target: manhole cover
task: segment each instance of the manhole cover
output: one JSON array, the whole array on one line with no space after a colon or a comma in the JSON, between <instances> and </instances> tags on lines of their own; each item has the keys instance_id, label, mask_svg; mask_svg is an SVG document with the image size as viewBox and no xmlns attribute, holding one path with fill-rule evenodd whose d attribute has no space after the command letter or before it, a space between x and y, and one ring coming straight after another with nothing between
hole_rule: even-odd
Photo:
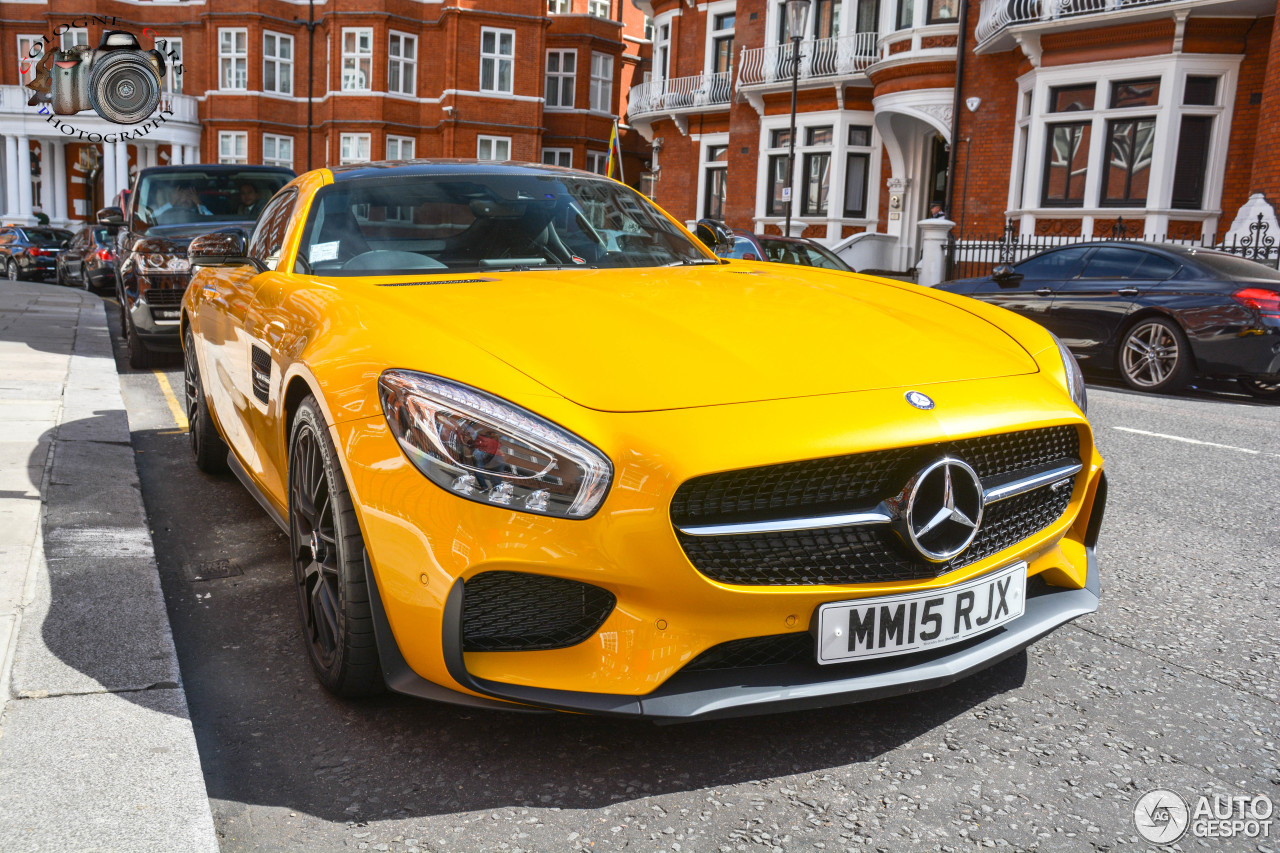
<instances>
[{"instance_id":1,"label":"manhole cover","mask_svg":"<svg viewBox=\"0 0 1280 853\"><path fill-rule=\"evenodd\" d=\"M205 581L243 575L243 571L235 561L230 559L215 559L187 566L187 573L192 581Z\"/></svg>"}]
</instances>

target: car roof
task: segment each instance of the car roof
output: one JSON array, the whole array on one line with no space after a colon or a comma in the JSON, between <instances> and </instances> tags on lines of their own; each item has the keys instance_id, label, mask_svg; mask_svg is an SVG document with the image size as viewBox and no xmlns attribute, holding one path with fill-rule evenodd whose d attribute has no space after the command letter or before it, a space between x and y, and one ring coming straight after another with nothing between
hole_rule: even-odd
<instances>
[{"instance_id":1,"label":"car roof","mask_svg":"<svg viewBox=\"0 0 1280 853\"><path fill-rule=\"evenodd\" d=\"M285 173L291 176L295 176L294 171L285 167L256 165L206 164L188 164L184 165L147 167L138 172L138 177L161 174L192 172L193 173L227 172L242 173L246 172L277 173Z\"/></svg>"},{"instance_id":2,"label":"car roof","mask_svg":"<svg viewBox=\"0 0 1280 853\"><path fill-rule=\"evenodd\" d=\"M500 162L469 159L456 159L434 158L402 161L381 161L333 166L329 167L336 182L374 177L425 175L470 174L496 174L539 175L558 174L610 180L604 176L596 173L545 164L511 161Z\"/></svg>"}]
</instances>

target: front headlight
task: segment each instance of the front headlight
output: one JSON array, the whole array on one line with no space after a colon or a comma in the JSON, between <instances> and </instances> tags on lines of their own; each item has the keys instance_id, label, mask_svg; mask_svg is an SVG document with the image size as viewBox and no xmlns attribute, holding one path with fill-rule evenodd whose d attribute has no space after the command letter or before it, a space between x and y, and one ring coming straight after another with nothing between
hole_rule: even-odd
<instances>
[{"instance_id":1,"label":"front headlight","mask_svg":"<svg viewBox=\"0 0 1280 853\"><path fill-rule=\"evenodd\" d=\"M378 383L385 418L405 454L428 479L445 489L473 501L537 514L571 518L587 518L595 512L607 494L612 472L611 463L600 451L562 428L504 400L470 387L423 373L394 369L383 372Z\"/></svg>"},{"instance_id":2,"label":"front headlight","mask_svg":"<svg viewBox=\"0 0 1280 853\"><path fill-rule=\"evenodd\" d=\"M1080 409L1083 414L1087 414L1087 399L1086 388L1082 372L1076 359L1066 346L1054 335L1050 333L1058 347L1066 374L1068 390L1073 401Z\"/></svg>"},{"instance_id":3,"label":"front headlight","mask_svg":"<svg viewBox=\"0 0 1280 853\"><path fill-rule=\"evenodd\" d=\"M155 253L136 254L139 271L144 272L188 272L190 268L189 260L185 257Z\"/></svg>"}]
</instances>

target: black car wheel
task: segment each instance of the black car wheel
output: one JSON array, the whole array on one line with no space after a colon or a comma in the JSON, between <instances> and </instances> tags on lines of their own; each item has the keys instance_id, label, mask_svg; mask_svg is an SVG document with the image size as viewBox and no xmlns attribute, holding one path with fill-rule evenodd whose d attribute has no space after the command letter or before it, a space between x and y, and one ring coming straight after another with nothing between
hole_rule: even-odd
<instances>
[{"instance_id":1,"label":"black car wheel","mask_svg":"<svg viewBox=\"0 0 1280 853\"><path fill-rule=\"evenodd\" d=\"M55 262L55 275L56 283L61 286L68 286L69 282L63 265L60 258L59 260Z\"/></svg>"},{"instance_id":2,"label":"black car wheel","mask_svg":"<svg viewBox=\"0 0 1280 853\"><path fill-rule=\"evenodd\" d=\"M210 414L200 375L193 334L188 326L184 336L184 390L190 442L197 468L206 474L220 474L227 471L227 446L219 434Z\"/></svg>"},{"instance_id":3,"label":"black car wheel","mask_svg":"<svg viewBox=\"0 0 1280 853\"><path fill-rule=\"evenodd\" d=\"M124 332L127 338L126 344L127 346L128 360L130 367L137 369L149 369L160 365L163 361L162 355L149 348L139 335L131 319L126 313L124 319Z\"/></svg>"},{"instance_id":4,"label":"black car wheel","mask_svg":"<svg viewBox=\"0 0 1280 853\"><path fill-rule=\"evenodd\" d=\"M6 273L6 277L11 281L17 281L21 280L21 275L16 261L11 258L6 263L5 267Z\"/></svg>"},{"instance_id":5,"label":"black car wheel","mask_svg":"<svg viewBox=\"0 0 1280 853\"><path fill-rule=\"evenodd\" d=\"M1187 340L1181 329L1173 322L1162 318L1150 317L1136 323L1125 333L1118 358L1120 372L1128 385L1136 390L1156 392L1168 392L1177 390L1187 383L1192 375L1191 356Z\"/></svg>"},{"instance_id":6,"label":"black car wheel","mask_svg":"<svg viewBox=\"0 0 1280 853\"><path fill-rule=\"evenodd\" d=\"M365 575L363 541L349 493L324 418L315 399L309 395L299 406L290 434L288 477L290 543L302 630L313 666L322 684L334 694L349 697L366 696L382 692L384 685L375 639Z\"/></svg>"},{"instance_id":7,"label":"black car wheel","mask_svg":"<svg viewBox=\"0 0 1280 853\"><path fill-rule=\"evenodd\" d=\"M1238 377L1237 381L1249 394L1262 399L1280 399L1280 380L1273 382L1269 382L1249 377Z\"/></svg>"}]
</instances>

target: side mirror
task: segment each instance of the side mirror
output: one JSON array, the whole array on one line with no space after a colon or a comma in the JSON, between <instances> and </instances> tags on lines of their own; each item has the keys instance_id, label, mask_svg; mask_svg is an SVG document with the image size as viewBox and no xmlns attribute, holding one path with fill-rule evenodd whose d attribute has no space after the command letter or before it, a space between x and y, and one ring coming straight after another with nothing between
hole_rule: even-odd
<instances>
[{"instance_id":1,"label":"side mirror","mask_svg":"<svg viewBox=\"0 0 1280 853\"><path fill-rule=\"evenodd\" d=\"M735 237L725 224L716 220L705 218L696 223L695 235L705 246L714 252L719 249L731 248L735 241Z\"/></svg>"},{"instance_id":2,"label":"side mirror","mask_svg":"<svg viewBox=\"0 0 1280 853\"><path fill-rule=\"evenodd\" d=\"M229 228L195 237L190 243L188 249L188 258L191 266L226 267L235 267L251 265L260 273L267 268L261 261L248 257L247 252L248 235L243 229Z\"/></svg>"},{"instance_id":3,"label":"side mirror","mask_svg":"<svg viewBox=\"0 0 1280 853\"><path fill-rule=\"evenodd\" d=\"M111 206L102 208L97 211L96 218L97 224L104 225L119 225L124 223L124 214L122 208L114 206Z\"/></svg>"},{"instance_id":4,"label":"side mirror","mask_svg":"<svg viewBox=\"0 0 1280 853\"><path fill-rule=\"evenodd\" d=\"M1016 287L1023 278L1011 265L1005 264L997 265L992 271L991 278L1002 287Z\"/></svg>"}]
</instances>

